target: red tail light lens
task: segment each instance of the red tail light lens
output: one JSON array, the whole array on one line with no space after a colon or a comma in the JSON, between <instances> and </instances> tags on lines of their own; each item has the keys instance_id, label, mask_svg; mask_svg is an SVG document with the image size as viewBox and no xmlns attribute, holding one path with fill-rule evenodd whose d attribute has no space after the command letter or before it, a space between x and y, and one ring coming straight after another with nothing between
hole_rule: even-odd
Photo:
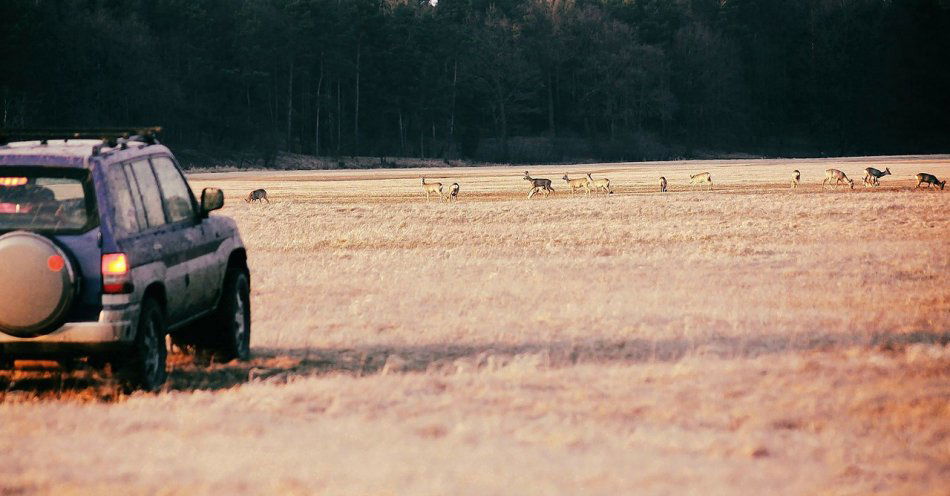
<instances>
[{"instance_id":1,"label":"red tail light lens","mask_svg":"<svg viewBox=\"0 0 950 496\"><path fill-rule=\"evenodd\" d=\"M102 271L103 291L106 294L117 294L130 293L133 288L130 277L129 266L127 258L124 253L102 254L101 273Z\"/></svg>"},{"instance_id":2,"label":"red tail light lens","mask_svg":"<svg viewBox=\"0 0 950 496\"><path fill-rule=\"evenodd\" d=\"M102 257L102 271L103 275L127 275L128 271L128 263L125 254L121 253L115 253L111 254L104 254Z\"/></svg>"}]
</instances>

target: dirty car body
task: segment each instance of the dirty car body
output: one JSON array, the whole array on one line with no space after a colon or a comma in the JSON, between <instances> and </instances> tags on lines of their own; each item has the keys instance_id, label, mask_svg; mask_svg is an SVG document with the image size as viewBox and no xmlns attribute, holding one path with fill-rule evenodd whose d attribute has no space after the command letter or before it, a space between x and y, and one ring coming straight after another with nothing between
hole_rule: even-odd
<instances>
[{"instance_id":1,"label":"dirty car body","mask_svg":"<svg viewBox=\"0 0 950 496\"><path fill-rule=\"evenodd\" d=\"M91 363L111 363L114 368L131 368L131 386L154 390L165 380L165 335L213 349L228 349L226 332L243 332L244 347L230 345L232 358L246 358L250 332L249 275L244 246L233 219L207 214L224 203L221 191L208 187L197 200L170 149L152 140L126 141L112 146L96 140L14 141L0 147L0 363L11 367L18 359L74 359L88 356ZM235 278L240 278L238 296L225 294ZM147 307L148 322L142 321L143 307Z\"/></svg>"}]
</instances>

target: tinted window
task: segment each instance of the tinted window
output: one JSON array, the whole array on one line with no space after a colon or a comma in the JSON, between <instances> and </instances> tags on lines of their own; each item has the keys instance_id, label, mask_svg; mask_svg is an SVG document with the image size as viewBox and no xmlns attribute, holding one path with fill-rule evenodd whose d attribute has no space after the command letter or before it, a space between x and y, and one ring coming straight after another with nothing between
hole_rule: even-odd
<instances>
[{"instance_id":1,"label":"tinted window","mask_svg":"<svg viewBox=\"0 0 950 496\"><path fill-rule=\"evenodd\" d=\"M161 188L163 197L170 222L177 222L194 218L194 212L187 184L173 162L168 157L152 157L152 165Z\"/></svg>"},{"instance_id":2,"label":"tinted window","mask_svg":"<svg viewBox=\"0 0 950 496\"><path fill-rule=\"evenodd\" d=\"M124 170L121 165L106 167L106 175L107 183L112 201L112 215L113 225L118 234L129 234L137 232L139 228L137 213L132 197Z\"/></svg>"},{"instance_id":3,"label":"tinted window","mask_svg":"<svg viewBox=\"0 0 950 496\"><path fill-rule=\"evenodd\" d=\"M145 210L148 226L153 227L159 226L165 224L165 218L159 188L149 163L148 159L142 159L131 163L131 168L137 183Z\"/></svg>"},{"instance_id":4,"label":"tinted window","mask_svg":"<svg viewBox=\"0 0 950 496\"><path fill-rule=\"evenodd\" d=\"M88 175L86 171L62 171L46 168L33 169L27 168L5 168L0 179L0 232L15 229L24 229L54 232L81 232L91 228L97 217L92 208L92 200L94 196L88 186Z\"/></svg>"}]
</instances>

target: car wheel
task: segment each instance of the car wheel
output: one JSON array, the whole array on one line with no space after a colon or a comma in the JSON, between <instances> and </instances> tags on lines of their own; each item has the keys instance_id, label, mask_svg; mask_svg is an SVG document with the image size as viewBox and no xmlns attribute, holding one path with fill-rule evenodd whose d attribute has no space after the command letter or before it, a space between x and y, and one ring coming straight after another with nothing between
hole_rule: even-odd
<instances>
[{"instance_id":1,"label":"car wheel","mask_svg":"<svg viewBox=\"0 0 950 496\"><path fill-rule=\"evenodd\" d=\"M166 334L162 309L156 300L149 298L144 301L142 305L135 339L129 354L120 358L118 376L127 391L139 390L156 391L164 384L167 378L166 364L167 360L167 347L165 338Z\"/></svg>"},{"instance_id":2,"label":"car wheel","mask_svg":"<svg viewBox=\"0 0 950 496\"><path fill-rule=\"evenodd\" d=\"M216 346L214 352L221 360L228 361L233 359L246 360L250 358L251 310L249 292L249 281L247 273L240 269L228 269L225 278L221 302L214 322Z\"/></svg>"}]
</instances>

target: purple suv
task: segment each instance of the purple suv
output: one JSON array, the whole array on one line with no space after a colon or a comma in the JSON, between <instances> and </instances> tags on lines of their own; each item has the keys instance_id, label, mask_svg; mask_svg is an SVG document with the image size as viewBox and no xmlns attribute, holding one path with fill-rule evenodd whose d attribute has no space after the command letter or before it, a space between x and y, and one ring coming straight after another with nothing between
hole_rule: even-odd
<instances>
[{"instance_id":1,"label":"purple suv","mask_svg":"<svg viewBox=\"0 0 950 496\"><path fill-rule=\"evenodd\" d=\"M208 213L223 206L223 192L207 187L197 202L172 153L154 139L154 128L129 137L130 132L17 132L0 130L0 366L13 367L17 359L55 359L68 363L84 356L93 367L110 365L127 389L157 390L166 381L166 334L185 348L210 353L224 359L248 359L250 334L250 278L244 246L233 219ZM23 137L36 138L29 141L14 141ZM92 136L106 139L80 139Z\"/></svg>"}]
</instances>

